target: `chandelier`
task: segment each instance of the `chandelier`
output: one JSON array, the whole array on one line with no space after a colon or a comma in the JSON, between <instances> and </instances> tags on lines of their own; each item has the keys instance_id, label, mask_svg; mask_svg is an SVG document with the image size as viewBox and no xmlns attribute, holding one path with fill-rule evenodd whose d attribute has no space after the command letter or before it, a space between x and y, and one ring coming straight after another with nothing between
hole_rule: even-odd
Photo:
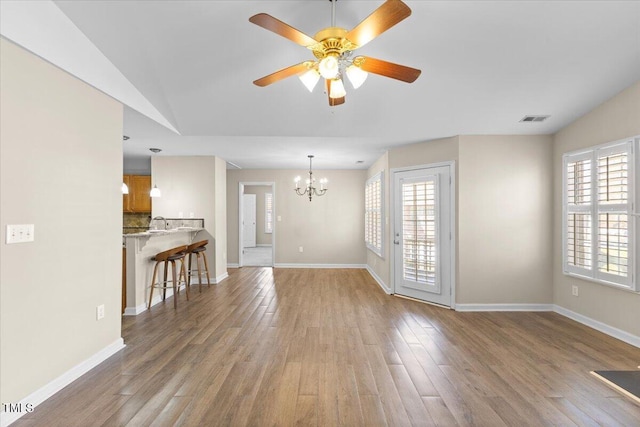
<instances>
[{"instance_id":1,"label":"chandelier","mask_svg":"<svg viewBox=\"0 0 640 427\"><path fill-rule=\"evenodd\" d=\"M320 187L318 190L315 186L315 178L313 178L312 165L312 160L314 157L314 155L308 155L310 165L309 168L309 177L306 181L306 187L301 189L300 185L301 177L297 176L294 180L295 184L295 189L296 193L300 196L308 195L309 201L311 201L313 196L321 196L325 194L327 190L327 185L328 181L325 177L319 180Z\"/></svg>"}]
</instances>

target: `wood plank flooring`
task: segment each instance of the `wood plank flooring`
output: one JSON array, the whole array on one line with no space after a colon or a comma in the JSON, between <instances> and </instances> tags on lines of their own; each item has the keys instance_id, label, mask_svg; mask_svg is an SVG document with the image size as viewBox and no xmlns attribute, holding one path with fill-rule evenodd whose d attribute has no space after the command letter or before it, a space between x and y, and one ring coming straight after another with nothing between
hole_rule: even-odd
<instances>
[{"instance_id":1,"label":"wood plank flooring","mask_svg":"<svg viewBox=\"0 0 640 427\"><path fill-rule=\"evenodd\" d=\"M588 371L599 369L636 369L640 363L640 350L554 313L460 313L384 294L365 270L241 268L230 271L230 278L199 293L195 288L188 303L182 291L177 311L169 300L138 316L123 318L123 335L127 347L17 421L14 426L284 426L293 425L316 426L455 426L640 426L640 407L595 379Z\"/></svg>"}]
</instances>

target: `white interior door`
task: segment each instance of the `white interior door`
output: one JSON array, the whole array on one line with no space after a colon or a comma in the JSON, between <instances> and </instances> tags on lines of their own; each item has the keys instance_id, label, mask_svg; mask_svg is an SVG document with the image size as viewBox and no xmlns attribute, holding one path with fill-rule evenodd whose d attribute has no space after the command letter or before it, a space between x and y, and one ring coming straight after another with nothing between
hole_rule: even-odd
<instances>
[{"instance_id":1,"label":"white interior door","mask_svg":"<svg viewBox=\"0 0 640 427\"><path fill-rule=\"evenodd\" d=\"M256 194L243 194L243 247L256 247Z\"/></svg>"},{"instance_id":2,"label":"white interior door","mask_svg":"<svg viewBox=\"0 0 640 427\"><path fill-rule=\"evenodd\" d=\"M451 166L447 165L404 171L394 172L394 293L451 307L451 289L452 267L451 242L452 212Z\"/></svg>"}]
</instances>

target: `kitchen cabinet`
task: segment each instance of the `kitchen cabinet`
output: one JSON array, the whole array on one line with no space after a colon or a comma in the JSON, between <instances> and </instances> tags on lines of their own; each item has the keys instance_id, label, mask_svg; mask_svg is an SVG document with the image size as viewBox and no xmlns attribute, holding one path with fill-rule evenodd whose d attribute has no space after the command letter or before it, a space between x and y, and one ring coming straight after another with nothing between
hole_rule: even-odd
<instances>
[{"instance_id":1,"label":"kitchen cabinet","mask_svg":"<svg viewBox=\"0 0 640 427\"><path fill-rule=\"evenodd\" d=\"M129 188L129 195L123 195L123 212L142 213L151 212L151 199L150 195L151 185L151 176L135 175L123 175L123 181Z\"/></svg>"}]
</instances>

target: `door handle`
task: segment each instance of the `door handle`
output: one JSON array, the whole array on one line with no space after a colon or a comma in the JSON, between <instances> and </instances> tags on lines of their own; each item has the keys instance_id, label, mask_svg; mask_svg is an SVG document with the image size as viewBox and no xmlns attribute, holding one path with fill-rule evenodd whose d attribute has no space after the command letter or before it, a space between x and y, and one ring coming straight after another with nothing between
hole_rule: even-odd
<instances>
[{"instance_id":1,"label":"door handle","mask_svg":"<svg viewBox=\"0 0 640 427\"><path fill-rule=\"evenodd\" d=\"M401 243L397 240L394 240L394 244L398 245Z\"/></svg>"}]
</instances>

